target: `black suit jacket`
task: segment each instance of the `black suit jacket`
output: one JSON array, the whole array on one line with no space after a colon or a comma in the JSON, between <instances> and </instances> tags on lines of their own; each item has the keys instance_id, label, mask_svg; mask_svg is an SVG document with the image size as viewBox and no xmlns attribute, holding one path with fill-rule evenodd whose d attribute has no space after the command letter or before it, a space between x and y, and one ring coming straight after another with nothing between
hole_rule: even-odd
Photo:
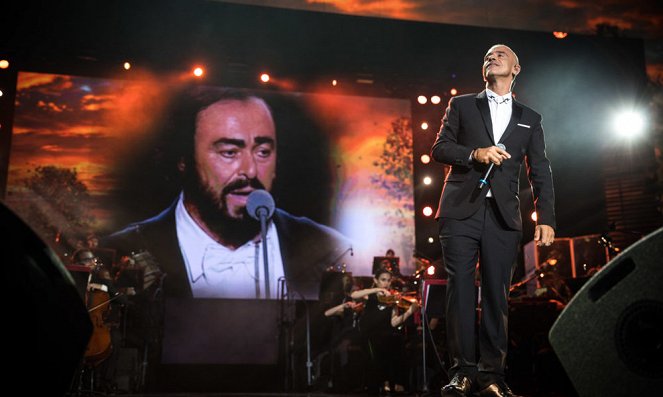
<instances>
[{"instance_id":1,"label":"black suit jacket","mask_svg":"<svg viewBox=\"0 0 663 397\"><path fill-rule=\"evenodd\" d=\"M492 146L502 142L512 157L503 162L500 167L494 167L489 184L500 212L508 227L517 230L522 230L519 202L519 176L522 163L526 163L539 223L555 227L554 198L552 175L549 161L546 156L544 134L541 122L541 114L513 99L512 117L499 142L494 142L490 111L485 90L478 94L470 94L453 97L450 101L442 121L442 126L430 153L435 160L450 165L451 169L446 178L435 218L446 217L457 219L465 219L478 210L489 189L485 188L480 190L476 187L488 166L470 160L470 154L475 148Z\"/></svg>"},{"instance_id":2,"label":"black suit jacket","mask_svg":"<svg viewBox=\"0 0 663 397\"><path fill-rule=\"evenodd\" d=\"M296 217L276 208L272 219L277 230L284 268L289 290L310 299L317 299L320 280L326 267L333 265L351 246L350 241L333 229L315 222L305 217ZM171 206L155 217L129 225L128 227L101 240L103 246L116 249L119 255L130 255L145 251L151 253L161 270L166 274L163 284L164 293L168 297L186 298L192 295L184 261L176 234L175 211L177 200Z\"/></svg>"}]
</instances>

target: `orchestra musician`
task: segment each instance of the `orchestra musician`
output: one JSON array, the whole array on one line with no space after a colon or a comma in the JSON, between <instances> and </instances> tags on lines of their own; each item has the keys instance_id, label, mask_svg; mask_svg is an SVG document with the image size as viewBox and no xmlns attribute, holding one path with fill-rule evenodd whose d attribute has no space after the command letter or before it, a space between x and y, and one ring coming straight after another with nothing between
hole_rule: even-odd
<instances>
[{"instance_id":1,"label":"orchestra musician","mask_svg":"<svg viewBox=\"0 0 663 397\"><path fill-rule=\"evenodd\" d=\"M406 310L398 306L397 292L390 289L393 275L387 269L381 268L376 271L373 281L373 287L352 292L350 297L356 300L363 299L365 306L359 321L359 327L368 361L367 372L367 385L369 392L388 393L392 390L396 392L403 392L406 372L404 367L405 347L404 337L400 329L401 325L419 309L418 302L412 302Z\"/></svg>"},{"instance_id":2,"label":"orchestra musician","mask_svg":"<svg viewBox=\"0 0 663 397\"><path fill-rule=\"evenodd\" d=\"M100 261L90 248L81 248L74 252L72 259L74 265L86 267L90 271L85 294L85 301L93 326L93 331L84 355L83 366L90 376L89 382L91 391L115 391L114 375L117 358L117 346L119 339L119 326L118 305L126 302L114 287L109 269Z\"/></svg>"}]
</instances>

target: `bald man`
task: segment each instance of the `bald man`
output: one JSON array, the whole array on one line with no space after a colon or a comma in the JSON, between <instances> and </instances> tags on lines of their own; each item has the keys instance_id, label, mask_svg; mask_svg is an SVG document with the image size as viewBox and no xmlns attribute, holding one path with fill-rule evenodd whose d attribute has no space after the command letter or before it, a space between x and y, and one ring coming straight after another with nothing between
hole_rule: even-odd
<instances>
[{"instance_id":1,"label":"bald man","mask_svg":"<svg viewBox=\"0 0 663 397\"><path fill-rule=\"evenodd\" d=\"M442 119L442 125L431 151L433 159L451 167L444 184L436 217L439 221L441 246L448 276L446 309L448 347L450 358L450 383L441 389L442 396L470 396L478 392L480 396L515 396L505 382L505 368L508 340L508 292L522 234L522 223L519 206L519 178L522 162L526 163L538 219L533 238L539 246L553 243L555 223L553 182L549 161L546 157L541 115L514 99L511 91L515 78L522 70L516 53L504 44L491 46L485 55L482 68L485 90L480 93L452 97ZM479 263L481 286L481 317L478 332L475 328L477 296L475 278L477 263ZM479 356L475 353L478 334Z\"/></svg>"}]
</instances>

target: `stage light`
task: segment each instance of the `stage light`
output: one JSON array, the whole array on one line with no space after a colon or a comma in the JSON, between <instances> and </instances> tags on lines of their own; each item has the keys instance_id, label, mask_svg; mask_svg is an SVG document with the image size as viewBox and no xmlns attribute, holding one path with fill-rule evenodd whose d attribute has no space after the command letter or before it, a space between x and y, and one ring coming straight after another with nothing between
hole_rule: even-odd
<instances>
[{"instance_id":1,"label":"stage light","mask_svg":"<svg viewBox=\"0 0 663 397\"><path fill-rule=\"evenodd\" d=\"M429 237L428 240L429 244L430 242L431 244L435 242L435 239L433 237Z\"/></svg>"},{"instance_id":2,"label":"stage light","mask_svg":"<svg viewBox=\"0 0 663 397\"><path fill-rule=\"evenodd\" d=\"M337 80L333 79L335 80L332 80L332 86L337 86L338 83Z\"/></svg>"},{"instance_id":3,"label":"stage light","mask_svg":"<svg viewBox=\"0 0 663 397\"><path fill-rule=\"evenodd\" d=\"M421 95L419 96L418 96L417 100L419 104L423 104L422 105L427 103L427 97L422 95Z\"/></svg>"},{"instance_id":4,"label":"stage light","mask_svg":"<svg viewBox=\"0 0 663 397\"><path fill-rule=\"evenodd\" d=\"M568 32L554 31L553 34L555 38L559 39L563 39L567 37L568 36Z\"/></svg>"},{"instance_id":5,"label":"stage light","mask_svg":"<svg viewBox=\"0 0 663 397\"><path fill-rule=\"evenodd\" d=\"M262 73L260 76L260 80L262 83L266 83L270 81L270 75L266 73Z\"/></svg>"},{"instance_id":6,"label":"stage light","mask_svg":"<svg viewBox=\"0 0 663 397\"><path fill-rule=\"evenodd\" d=\"M198 77L202 77L204 73L204 69L201 67L198 67L194 68L193 72L192 72L194 76Z\"/></svg>"},{"instance_id":7,"label":"stage light","mask_svg":"<svg viewBox=\"0 0 663 397\"><path fill-rule=\"evenodd\" d=\"M450 94L453 96L457 95L458 92L457 89L453 88L450 90Z\"/></svg>"},{"instance_id":8,"label":"stage light","mask_svg":"<svg viewBox=\"0 0 663 397\"><path fill-rule=\"evenodd\" d=\"M430 163L431 159L429 155L427 154L423 154L422 156L421 154L420 160L423 164L427 164Z\"/></svg>"},{"instance_id":9,"label":"stage light","mask_svg":"<svg viewBox=\"0 0 663 397\"><path fill-rule=\"evenodd\" d=\"M131 66L130 62L126 61L128 62L124 62L123 66L125 70L129 70L131 67Z\"/></svg>"},{"instance_id":10,"label":"stage light","mask_svg":"<svg viewBox=\"0 0 663 397\"><path fill-rule=\"evenodd\" d=\"M614 130L617 134L627 138L635 137L642 134L645 128L645 118L642 113L631 110L626 111L622 111L615 116L613 120L613 126Z\"/></svg>"},{"instance_id":11,"label":"stage light","mask_svg":"<svg viewBox=\"0 0 663 397\"><path fill-rule=\"evenodd\" d=\"M435 95L431 97L431 103L434 104L438 104L442 101L441 100L440 96Z\"/></svg>"},{"instance_id":12,"label":"stage light","mask_svg":"<svg viewBox=\"0 0 663 397\"><path fill-rule=\"evenodd\" d=\"M1 89L0 91L0 97L4 96L3 95L3 93Z\"/></svg>"},{"instance_id":13,"label":"stage light","mask_svg":"<svg viewBox=\"0 0 663 397\"><path fill-rule=\"evenodd\" d=\"M536 222L538 218L536 211L533 211L530 216L532 220L532 221Z\"/></svg>"},{"instance_id":14,"label":"stage light","mask_svg":"<svg viewBox=\"0 0 663 397\"><path fill-rule=\"evenodd\" d=\"M0 60L0 69L7 69L9 66L9 61L4 59L2 60Z\"/></svg>"},{"instance_id":15,"label":"stage light","mask_svg":"<svg viewBox=\"0 0 663 397\"><path fill-rule=\"evenodd\" d=\"M421 129L423 130L427 130L429 126L427 122L422 122L421 125Z\"/></svg>"},{"instance_id":16,"label":"stage light","mask_svg":"<svg viewBox=\"0 0 663 397\"><path fill-rule=\"evenodd\" d=\"M426 272L429 276L433 276L435 273L435 267L432 265L428 267Z\"/></svg>"},{"instance_id":17,"label":"stage light","mask_svg":"<svg viewBox=\"0 0 663 397\"><path fill-rule=\"evenodd\" d=\"M432 208L429 206L427 206L423 208L423 215L427 217L431 216L433 212Z\"/></svg>"},{"instance_id":18,"label":"stage light","mask_svg":"<svg viewBox=\"0 0 663 397\"><path fill-rule=\"evenodd\" d=\"M432 182L432 178L428 176L427 176L423 178L423 183L426 185L430 185Z\"/></svg>"}]
</instances>

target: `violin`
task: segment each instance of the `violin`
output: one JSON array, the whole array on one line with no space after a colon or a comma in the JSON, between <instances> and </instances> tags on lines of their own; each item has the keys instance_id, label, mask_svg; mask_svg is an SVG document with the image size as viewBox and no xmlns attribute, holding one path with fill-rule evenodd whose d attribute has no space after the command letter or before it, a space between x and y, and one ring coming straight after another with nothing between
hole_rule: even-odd
<instances>
[{"instance_id":1,"label":"violin","mask_svg":"<svg viewBox=\"0 0 663 397\"><path fill-rule=\"evenodd\" d=\"M415 303L419 304L419 299L417 295L416 291L402 293L396 290L390 290L390 295L382 294L377 295L378 302L388 306L395 306L399 307L403 309L409 309L410 306Z\"/></svg>"}]
</instances>

